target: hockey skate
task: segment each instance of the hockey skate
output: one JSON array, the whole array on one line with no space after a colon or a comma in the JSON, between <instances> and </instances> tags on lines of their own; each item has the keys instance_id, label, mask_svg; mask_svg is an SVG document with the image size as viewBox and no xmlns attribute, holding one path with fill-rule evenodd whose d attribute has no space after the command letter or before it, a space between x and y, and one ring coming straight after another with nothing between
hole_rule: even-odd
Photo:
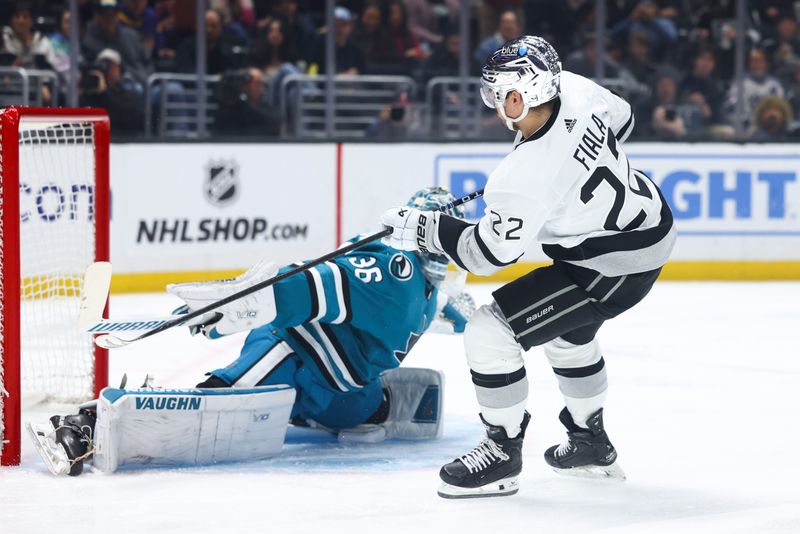
<instances>
[{"instance_id":1,"label":"hockey skate","mask_svg":"<svg viewBox=\"0 0 800 534\"><path fill-rule=\"evenodd\" d=\"M566 407L560 412L559 419L567 429L567 440L560 445L548 448L544 454L545 460L556 472L573 476L625 480L626 476L617 462L617 453L610 441L604 429L602 408L591 415L587 421L588 429L582 428L576 425Z\"/></svg>"},{"instance_id":2,"label":"hockey skate","mask_svg":"<svg viewBox=\"0 0 800 534\"><path fill-rule=\"evenodd\" d=\"M78 415L58 416L52 416L48 422L37 424L27 423L26 427L32 437L35 448L52 474L76 476L82 473L84 460L90 459L93 452L93 437L96 415L94 411L86 409L81 409Z\"/></svg>"},{"instance_id":3,"label":"hockey skate","mask_svg":"<svg viewBox=\"0 0 800 534\"><path fill-rule=\"evenodd\" d=\"M508 438L506 431L503 427L491 425L481 418L486 428L487 434L473 450L441 468L440 475L443 482L437 493L440 497L452 499L488 497L513 495L519 491L518 478L522 468L522 446L526 428L530 419L530 414L525 411L520 432L515 438Z\"/></svg>"}]
</instances>

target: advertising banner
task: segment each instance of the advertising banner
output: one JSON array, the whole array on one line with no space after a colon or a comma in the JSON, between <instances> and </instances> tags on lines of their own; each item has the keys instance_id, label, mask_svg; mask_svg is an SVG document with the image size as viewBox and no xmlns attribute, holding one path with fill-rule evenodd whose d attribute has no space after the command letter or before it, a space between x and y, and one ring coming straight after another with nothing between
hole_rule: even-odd
<instances>
[{"instance_id":1,"label":"advertising banner","mask_svg":"<svg viewBox=\"0 0 800 534\"><path fill-rule=\"evenodd\" d=\"M681 261L767 261L800 260L800 151L792 145L672 144L626 144L625 150L632 167L645 171L662 190L674 213L680 238L671 259ZM440 144L436 145L345 145L343 162L344 182L344 228L351 231L375 222L386 207L403 202L415 189L428 185L445 185L458 197L483 187L492 171L511 148L506 144ZM485 206L479 199L467 205L467 215L479 218ZM523 258L529 261L546 260L537 246Z\"/></svg>"},{"instance_id":2,"label":"advertising banner","mask_svg":"<svg viewBox=\"0 0 800 534\"><path fill-rule=\"evenodd\" d=\"M262 258L284 263L318 255L336 246L334 222L336 217L335 145L217 144L112 145L111 162L112 199L111 256L117 273L228 271L245 269Z\"/></svg>"},{"instance_id":3,"label":"advertising banner","mask_svg":"<svg viewBox=\"0 0 800 534\"><path fill-rule=\"evenodd\" d=\"M111 157L112 197L111 255L117 274L146 281L127 284L124 289L162 288L164 281L207 278L241 271L263 258L283 263L319 256L355 234L377 232L381 214L389 207L405 203L416 190L429 185L443 185L459 197L484 187L489 176L511 147L507 144L328 144L143 144L113 145ZM632 167L644 171L661 189L674 212L679 238L666 273L674 278L744 279L800 278L800 151L793 145L681 144L631 144L624 146ZM478 219L486 206L481 198L464 206L468 218ZM523 258L521 264L548 261L535 244Z\"/></svg>"}]
</instances>

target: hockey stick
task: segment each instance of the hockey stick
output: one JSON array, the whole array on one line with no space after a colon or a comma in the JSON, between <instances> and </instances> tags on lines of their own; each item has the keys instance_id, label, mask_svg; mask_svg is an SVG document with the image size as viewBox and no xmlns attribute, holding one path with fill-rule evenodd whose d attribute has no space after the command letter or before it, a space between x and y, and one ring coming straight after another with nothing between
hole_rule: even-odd
<instances>
[{"instance_id":1,"label":"hockey stick","mask_svg":"<svg viewBox=\"0 0 800 534\"><path fill-rule=\"evenodd\" d=\"M335 250L290 270L231 295L202 308L198 309L164 322L136 337L129 339L123 339L109 333L100 335L95 338L95 343L102 348L111 349L121 347L183 324L193 319L295 275L309 270L321 264L388 236L392 234L392 228L386 228L381 231L370 235L360 240ZM440 211L445 211L464 204L482 196L483 188L439 208ZM93 322L82 317L83 324L88 328L100 320L99 313ZM85 287L92 283L86 276ZM107 295L107 291L102 298L104 303ZM93 294L99 294L98 290L94 289ZM99 308L95 304L94 309Z\"/></svg>"}]
</instances>

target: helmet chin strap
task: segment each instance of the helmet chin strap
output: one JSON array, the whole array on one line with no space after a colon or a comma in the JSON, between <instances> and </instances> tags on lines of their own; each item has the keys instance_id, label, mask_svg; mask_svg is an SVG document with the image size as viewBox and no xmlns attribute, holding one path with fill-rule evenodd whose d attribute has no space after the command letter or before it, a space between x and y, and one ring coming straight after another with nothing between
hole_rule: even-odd
<instances>
[{"instance_id":1,"label":"helmet chin strap","mask_svg":"<svg viewBox=\"0 0 800 534\"><path fill-rule=\"evenodd\" d=\"M513 125L524 119L527 115L529 111L530 107L527 103L523 102L523 110L517 118L510 118L506 115L504 107L504 103L497 106L497 110L499 115L504 121L507 128L512 131L516 131Z\"/></svg>"}]
</instances>

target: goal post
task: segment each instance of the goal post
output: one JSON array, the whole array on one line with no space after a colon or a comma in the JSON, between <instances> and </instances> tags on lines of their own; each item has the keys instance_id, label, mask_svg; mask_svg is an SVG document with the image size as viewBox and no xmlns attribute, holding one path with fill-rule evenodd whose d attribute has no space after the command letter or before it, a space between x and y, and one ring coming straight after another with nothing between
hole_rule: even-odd
<instances>
[{"instance_id":1,"label":"goal post","mask_svg":"<svg viewBox=\"0 0 800 534\"><path fill-rule=\"evenodd\" d=\"M81 402L96 397L108 380L107 351L94 346L91 335L79 331L77 325L83 273L90 263L109 260L110 199L109 194L109 121L106 112L98 109L38 108L10 107L0 111L0 405L0 465L17 465L20 461L22 397L58 402Z\"/></svg>"}]
</instances>

